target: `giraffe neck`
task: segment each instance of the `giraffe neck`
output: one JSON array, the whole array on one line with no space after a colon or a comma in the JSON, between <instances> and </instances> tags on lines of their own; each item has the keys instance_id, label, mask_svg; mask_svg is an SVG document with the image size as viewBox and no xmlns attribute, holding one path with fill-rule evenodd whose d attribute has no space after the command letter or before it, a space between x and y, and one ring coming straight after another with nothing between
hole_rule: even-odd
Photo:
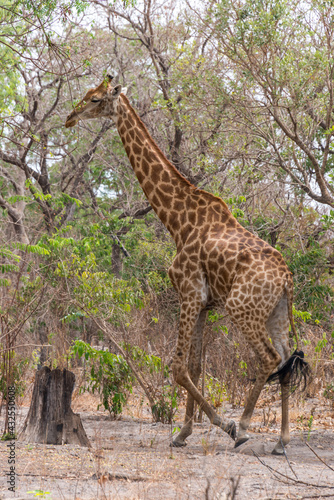
<instances>
[{"instance_id":1,"label":"giraffe neck","mask_svg":"<svg viewBox=\"0 0 334 500\"><path fill-rule=\"evenodd\" d=\"M145 126L131 106L127 98L121 93L118 106L118 115L117 128L133 169L150 204L170 233L177 244L184 240L190 229L187 215L187 211L196 210L198 203L198 190L183 177L167 159L158 147L148 132Z\"/></svg>"}]
</instances>

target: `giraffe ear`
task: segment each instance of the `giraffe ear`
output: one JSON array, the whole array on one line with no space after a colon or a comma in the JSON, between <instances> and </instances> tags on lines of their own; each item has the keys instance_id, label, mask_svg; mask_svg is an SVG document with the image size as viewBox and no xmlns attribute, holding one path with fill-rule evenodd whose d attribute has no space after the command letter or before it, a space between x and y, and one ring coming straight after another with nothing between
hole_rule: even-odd
<instances>
[{"instance_id":1,"label":"giraffe ear","mask_svg":"<svg viewBox=\"0 0 334 500\"><path fill-rule=\"evenodd\" d=\"M121 94L122 92L125 96L127 93L127 87L123 87L121 90Z\"/></svg>"},{"instance_id":2,"label":"giraffe ear","mask_svg":"<svg viewBox=\"0 0 334 500\"><path fill-rule=\"evenodd\" d=\"M116 85L110 92L112 98L117 98L120 94L122 91L122 87L119 83L119 85Z\"/></svg>"}]
</instances>

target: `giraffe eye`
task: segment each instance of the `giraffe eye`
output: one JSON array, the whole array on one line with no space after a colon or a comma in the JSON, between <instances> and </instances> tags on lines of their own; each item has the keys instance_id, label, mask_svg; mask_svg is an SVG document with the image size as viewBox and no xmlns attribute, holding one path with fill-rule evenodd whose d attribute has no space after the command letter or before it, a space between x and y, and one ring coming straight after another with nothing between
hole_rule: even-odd
<instances>
[{"instance_id":1,"label":"giraffe eye","mask_svg":"<svg viewBox=\"0 0 334 500\"><path fill-rule=\"evenodd\" d=\"M101 102L101 99L92 98L91 101L92 102L94 103Z\"/></svg>"}]
</instances>

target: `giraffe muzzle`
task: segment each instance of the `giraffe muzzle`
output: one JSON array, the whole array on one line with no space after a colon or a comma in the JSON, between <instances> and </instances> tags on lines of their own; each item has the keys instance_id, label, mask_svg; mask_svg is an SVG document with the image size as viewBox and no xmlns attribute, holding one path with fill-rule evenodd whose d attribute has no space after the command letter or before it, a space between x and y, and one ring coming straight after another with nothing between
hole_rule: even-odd
<instances>
[{"instance_id":1,"label":"giraffe muzzle","mask_svg":"<svg viewBox=\"0 0 334 500\"><path fill-rule=\"evenodd\" d=\"M74 111L66 118L65 127L68 128L73 127L78 123L79 119L77 114L76 111Z\"/></svg>"}]
</instances>

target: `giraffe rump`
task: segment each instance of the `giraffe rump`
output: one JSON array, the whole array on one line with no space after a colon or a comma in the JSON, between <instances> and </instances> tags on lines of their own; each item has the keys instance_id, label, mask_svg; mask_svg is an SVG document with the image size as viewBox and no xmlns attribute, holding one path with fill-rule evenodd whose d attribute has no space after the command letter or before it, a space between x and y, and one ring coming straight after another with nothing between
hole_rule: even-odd
<instances>
[{"instance_id":1,"label":"giraffe rump","mask_svg":"<svg viewBox=\"0 0 334 500\"><path fill-rule=\"evenodd\" d=\"M302 391L304 391L308 384L311 374L310 366L304 359L304 352L296 350L290 357L283 365L279 370L273 373L268 377L267 382L272 383L283 383L289 386L291 391L294 392L298 387Z\"/></svg>"}]
</instances>

